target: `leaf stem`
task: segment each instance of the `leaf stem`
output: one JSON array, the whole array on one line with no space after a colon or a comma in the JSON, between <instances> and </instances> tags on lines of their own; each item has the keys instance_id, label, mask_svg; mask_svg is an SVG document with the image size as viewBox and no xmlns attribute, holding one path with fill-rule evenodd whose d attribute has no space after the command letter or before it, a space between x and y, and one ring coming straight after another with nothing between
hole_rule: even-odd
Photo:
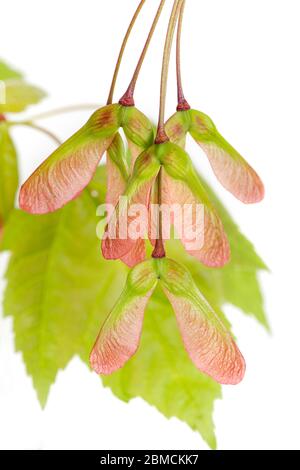
<instances>
[{"instance_id":1,"label":"leaf stem","mask_svg":"<svg viewBox=\"0 0 300 470\"><path fill-rule=\"evenodd\" d=\"M186 2L186 0L183 0L180 10L178 22L177 36L176 47L176 64L177 82L178 102L177 111L185 111L190 109L190 105L185 98L183 90L182 80L181 65L181 43L182 29L184 13Z\"/></svg>"},{"instance_id":2,"label":"leaf stem","mask_svg":"<svg viewBox=\"0 0 300 470\"><path fill-rule=\"evenodd\" d=\"M128 40L134 25L144 4L146 0L141 0L133 16L126 33L123 40L117 61L115 68L111 85L108 98L107 101L107 105L112 104L115 87L120 67Z\"/></svg>"},{"instance_id":3,"label":"leaf stem","mask_svg":"<svg viewBox=\"0 0 300 470\"><path fill-rule=\"evenodd\" d=\"M63 114L73 112L89 110L94 110L98 108L100 104L80 104L76 105L72 105L58 108L38 114L27 119L27 121L33 122L32 121L47 119L61 114Z\"/></svg>"},{"instance_id":4,"label":"leaf stem","mask_svg":"<svg viewBox=\"0 0 300 470\"><path fill-rule=\"evenodd\" d=\"M134 94L138 78L145 58L150 44L158 22L162 12L166 0L161 0L159 7L156 14L149 33L145 44L140 57L134 73L130 83L125 93L122 97L119 102L124 106L134 106Z\"/></svg>"},{"instance_id":5,"label":"leaf stem","mask_svg":"<svg viewBox=\"0 0 300 470\"><path fill-rule=\"evenodd\" d=\"M59 146L62 144L62 141L53 133L47 129L34 123L30 121L21 121L17 122L11 121L7 121L8 126L24 126L29 127L38 131L46 135L50 138Z\"/></svg>"},{"instance_id":6,"label":"leaf stem","mask_svg":"<svg viewBox=\"0 0 300 470\"><path fill-rule=\"evenodd\" d=\"M155 142L158 144L168 141L168 138L165 131L165 115L166 99L168 76L170 60L172 46L176 24L178 17L181 5L183 0L174 0L174 2L169 22L165 43L163 59L162 68L161 79L160 98L160 102L158 124L157 134Z\"/></svg>"}]
</instances>

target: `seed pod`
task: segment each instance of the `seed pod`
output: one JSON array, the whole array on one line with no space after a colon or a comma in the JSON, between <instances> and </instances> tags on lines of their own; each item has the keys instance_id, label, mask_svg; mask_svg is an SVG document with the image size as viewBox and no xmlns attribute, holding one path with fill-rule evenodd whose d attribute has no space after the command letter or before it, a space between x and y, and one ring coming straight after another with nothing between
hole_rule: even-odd
<instances>
[{"instance_id":1,"label":"seed pod","mask_svg":"<svg viewBox=\"0 0 300 470\"><path fill-rule=\"evenodd\" d=\"M152 145L154 140L154 135L152 123L150 121L141 111L134 107L122 107L122 126L125 134L128 141L132 143L143 151Z\"/></svg>"}]
</instances>

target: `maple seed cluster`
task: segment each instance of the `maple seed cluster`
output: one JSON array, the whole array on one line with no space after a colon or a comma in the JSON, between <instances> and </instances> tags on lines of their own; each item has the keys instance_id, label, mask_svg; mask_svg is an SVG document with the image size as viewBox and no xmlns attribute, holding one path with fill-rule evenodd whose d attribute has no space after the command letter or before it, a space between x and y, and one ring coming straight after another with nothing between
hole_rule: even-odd
<instances>
[{"instance_id":1,"label":"maple seed cluster","mask_svg":"<svg viewBox=\"0 0 300 470\"><path fill-rule=\"evenodd\" d=\"M58 148L30 177L20 189L20 208L33 214L42 214L58 210L81 193L91 180L103 155L107 154L107 203L114 205L116 215L124 210L118 203L120 196L126 196L129 205L142 204L147 207L153 202L158 205L189 204L194 207L200 204L204 207L204 224L198 225L197 219L191 217L189 231L196 234L201 232L204 242L200 248L193 250L190 243L183 235L181 240L188 253L205 265L214 268L220 268L230 261L230 248L222 222L203 186L196 170L185 148L186 136L190 134L208 158L213 171L220 183L238 199L246 204L260 202L264 195L264 187L258 175L236 150L223 138L210 118L205 114L190 107L183 93L180 58L181 31L185 5L185 0L174 0L166 36L162 68L159 115L156 133L151 122L134 104L134 93L137 79L158 20L166 0L161 1L132 79L124 95L118 103L113 103L114 90L125 46L136 19L145 1L141 0L124 38L110 89L107 105L97 110L83 127ZM102 251L104 258L111 260L121 260L131 268L122 294L101 329L90 356L91 367L99 374L110 374L123 366L138 349L146 305L159 284L173 308L186 351L197 368L222 384L237 384L242 380L245 372L245 362L229 330L200 292L187 269L167 257L161 217L158 212L157 220L152 221L157 226L158 238L150 241L153 246L152 258L146 259L145 236L134 240L127 236L119 237L118 217L114 217L116 237L110 237L108 232L102 241ZM178 98L177 112L166 122L165 117L165 107L170 56L176 28L178 33L176 43ZM127 228L135 216L129 215ZM120 129L124 130L125 142L121 136ZM130 163L127 157L126 146L130 154Z\"/></svg>"}]
</instances>

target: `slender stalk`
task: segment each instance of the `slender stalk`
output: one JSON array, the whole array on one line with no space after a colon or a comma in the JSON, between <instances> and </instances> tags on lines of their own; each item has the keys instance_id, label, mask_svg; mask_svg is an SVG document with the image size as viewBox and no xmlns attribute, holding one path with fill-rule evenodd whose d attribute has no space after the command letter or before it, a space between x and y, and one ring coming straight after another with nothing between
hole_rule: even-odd
<instances>
[{"instance_id":1,"label":"slender stalk","mask_svg":"<svg viewBox=\"0 0 300 470\"><path fill-rule=\"evenodd\" d=\"M160 104L158 124L157 134L156 139L156 143L159 144L167 141L168 139L165 130L165 114L166 98L168 77L169 67L171 52L175 29L179 13L183 0L174 0L174 3L169 22L166 38L163 58L161 78L160 99Z\"/></svg>"},{"instance_id":2,"label":"slender stalk","mask_svg":"<svg viewBox=\"0 0 300 470\"><path fill-rule=\"evenodd\" d=\"M59 146L62 144L62 141L53 133L47 129L34 123L30 121L23 121L15 122L9 121L7 122L9 126L24 126L29 127L42 133L46 135L50 138Z\"/></svg>"},{"instance_id":3,"label":"slender stalk","mask_svg":"<svg viewBox=\"0 0 300 470\"><path fill-rule=\"evenodd\" d=\"M120 67L123 57L126 46L130 35L137 18L146 0L141 0L133 16L123 40L119 54L115 68L111 85L107 102L108 105L112 103L113 101L113 97L116 83L119 72Z\"/></svg>"},{"instance_id":4,"label":"slender stalk","mask_svg":"<svg viewBox=\"0 0 300 470\"><path fill-rule=\"evenodd\" d=\"M179 15L178 24L177 34L176 49L176 66L177 80L178 102L177 111L185 111L190 109L190 105L185 98L183 90L182 80L181 65L181 43L182 29L184 13L186 1L187 0L183 0L180 11Z\"/></svg>"},{"instance_id":5,"label":"slender stalk","mask_svg":"<svg viewBox=\"0 0 300 470\"><path fill-rule=\"evenodd\" d=\"M98 108L100 104L80 104L78 105L72 105L59 108L58 108L38 114L29 118L28 121L32 122L33 121L41 120L50 118L58 115L67 113L72 112L82 111L89 110L94 110Z\"/></svg>"},{"instance_id":6,"label":"slender stalk","mask_svg":"<svg viewBox=\"0 0 300 470\"><path fill-rule=\"evenodd\" d=\"M161 204L162 181L162 170L160 169L156 182L157 184L157 201L159 209L158 220L158 227L159 231L154 250L153 249L152 257L157 259L158 258L164 258L166 255L164 246L163 235L162 221Z\"/></svg>"},{"instance_id":7,"label":"slender stalk","mask_svg":"<svg viewBox=\"0 0 300 470\"><path fill-rule=\"evenodd\" d=\"M133 98L137 81L144 61L146 55L154 33L158 22L165 4L166 0L161 0L159 7L156 14L149 33L145 44L140 57L134 73L128 88L123 96L120 100L120 104L124 106L134 106L134 98Z\"/></svg>"}]
</instances>

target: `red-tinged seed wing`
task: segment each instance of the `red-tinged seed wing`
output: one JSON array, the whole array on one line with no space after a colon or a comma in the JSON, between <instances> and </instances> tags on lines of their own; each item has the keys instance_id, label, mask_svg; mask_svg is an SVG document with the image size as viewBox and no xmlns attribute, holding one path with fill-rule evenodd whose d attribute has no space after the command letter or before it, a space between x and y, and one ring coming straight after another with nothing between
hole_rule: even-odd
<instances>
[{"instance_id":1,"label":"red-tinged seed wing","mask_svg":"<svg viewBox=\"0 0 300 470\"><path fill-rule=\"evenodd\" d=\"M104 325L96 341L90 357L90 362L93 369L99 374L110 374L123 366L135 353L139 345L145 309L152 292L143 297L136 297L131 300L126 302L126 306L122 308L119 304L115 307L107 321Z\"/></svg>"},{"instance_id":2,"label":"red-tinged seed wing","mask_svg":"<svg viewBox=\"0 0 300 470\"><path fill-rule=\"evenodd\" d=\"M95 343L90 356L90 362L93 369L99 374L110 374L123 366L137 351L140 340L145 309L149 299L157 283L157 277L153 267L153 262L150 260L138 265L129 273L124 291L110 314L104 324Z\"/></svg>"},{"instance_id":3,"label":"red-tinged seed wing","mask_svg":"<svg viewBox=\"0 0 300 470\"><path fill-rule=\"evenodd\" d=\"M72 136L55 151L40 166L29 178L21 188L19 200L21 209L34 214L42 214L55 211L60 208L80 194L82 190L86 187L92 178L101 158L111 143L120 125L120 105L110 105L97 110L80 130Z\"/></svg>"},{"instance_id":4,"label":"red-tinged seed wing","mask_svg":"<svg viewBox=\"0 0 300 470\"><path fill-rule=\"evenodd\" d=\"M245 371L245 363L243 357L230 334L216 317L212 319L214 313L204 299L199 295L196 302L174 296L165 289L165 292L175 312L177 320L186 350L197 368L212 377L213 379L222 384L237 384L243 379Z\"/></svg>"},{"instance_id":5,"label":"red-tinged seed wing","mask_svg":"<svg viewBox=\"0 0 300 470\"><path fill-rule=\"evenodd\" d=\"M122 259L127 260L131 259L140 262L145 258L144 240L140 238L133 238L134 233L132 229L133 225L137 220L137 216L141 226L147 227L147 213L143 209L148 207L151 189L154 180L152 178L151 180L141 185L139 189L131 199L126 207L121 208L119 203L107 226L107 232L104 236L102 244L102 250L103 256L107 259ZM142 211L139 215L129 215L134 212L134 206L140 206Z\"/></svg>"},{"instance_id":6,"label":"red-tinged seed wing","mask_svg":"<svg viewBox=\"0 0 300 470\"><path fill-rule=\"evenodd\" d=\"M177 180L168 175L163 169L162 202L170 206L179 205L181 209L181 216L177 215L173 219L174 224L177 236L180 238L187 252L196 258L204 264L211 267L221 267L229 261L230 257L230 250L227 238L221 221L216 212L212 207L207 205L205 199L196 197L195 195L183 180Z\"/></svg>"},{"instance_id":7,"label":"red-tinged seed wing","mask_svg":"<svg viewBox=\"0 0 300 470\"><path fill-rule=\"evenodd\" d=\"M225 326L217 314L202 295L194 282L192 277L185 267L172 260L167 259L160 261L160 277L163 289L171 304L174 310L186 350L197 368L209 375L220 383L227 384L237 384L242 380L245 372L245 362L243 357L235 343L231 334Z\"/></svg>"},{"instance_id":8,"label":"red-tinged seed wing","mask_svg":"<svg viewBox=\"0 0 300 470\"><path fill-rule=\"evenodd\" d=\"M261 201L264 196L264 187L262 182L257 174L254 170L245 160L222 136L218 131L212 120L206 115L196 110L190 110L189 114L190 118L190 126L189 130L195 141L199 144L206 154L213 170L220 183L237 198L245 203L255 203Z\"/></svg>"},{"instance_id":9,"label":"red-tinged seed wing","mask_svg":"<svg viewBox=\"0 0 300 470\"><path fill-rule=\"evenodd\" d=\"M128 170L125 155L125 149L120 134L117 134L109 148L107 154L107 184L106 203L110 206L116 207L120 197L125 191L128 178ZM132 247L130 251L124 256L120 258L128 267L133 267L145 258L145 241L139 238ZM111 209L108 206L108 211Z\"/></svg>"},{"instance_id":10,"label":"red-tinged seed wing","mask_svg":"<svg viewBox=\"0 0 300 470\"><path fill-rule=\"evenodd\" d=\"M256 203L261 201L264 197L264 185L256 172L231 146L222 140L218 139L214 142L203 142L197 141L206 154L213 170L220 183L239 200L246 204Z\"/></svg>"},{"instance_id":11,"label":"red-tinged seed wing","mask_svg":"<svg viewBox=\"0 0 300 470\"><path fill-rule=\"evenodd\" d=\"M143 239L137 239L134 244L130 250L127 254L120 258L121 261L131 268L145 259L146 255L145 240Z\"/></svg>"},{"instance_id":12,"label":"red-tinged seed wing","mask_svg":"<svg viewBox=\"0 0 300 470\"><path fill-rule=\"evenodd\" d=\"M155 180L160 167L160 164L155 157L152 149L140 155L136 162L133 174L128 182L124 196L120 201L110 219L108 225L102 244L102 250L103 256L107 259L120 259L130 254L138 240L145 237L148 229L148 209L151 189ZM135 251L135 254L140 254L145 252L141 249ZM142 248L141 242L139 247ZM142 261L143 258L138 260Z\"/></svg>"},{"instance_id":13,"label":"red-tinged seed wing","mask_svg":"<svg viewBox=\"0 0 300 470\"><path fill-rule=\"evenodd\" d=\"M91 139L86 135L84 130L82 129L68 140L47 159L31 176L21 188L19 200L21 209L34 214L42 214L55 211L60 208L80 194L88 184L92 178L101 158L112 140L112 137L107 138Z\"/></svg>"},{"instance_id":14,"label":"red-tinged seed wing","mask_svg":"<svg viewBox=\"0 0 300 470\"><path fill-rule=\"evenodd\" d=\"M117 133L114 138L107 151L107 187L106 200L107 204L111 205L115 207L119 201L119 197L125 192L126 187L129 176L129 171L126 159L125 149L121 135Z\"/></svg>"},{"instance_id":15,"label":"red-tinged seed wing","mask_svg":"<svg viewBox=\"0 0 300 470\"><path fill-rule=\"evenodd\" d=\"M106 201L107 205L110 205L114 207L117 205L120 196L124 193L126 186L126 181L123 177L119 170L111 159L108 153L106 162L107 176L107 182Z\"/></svg>"}]
</instances>

